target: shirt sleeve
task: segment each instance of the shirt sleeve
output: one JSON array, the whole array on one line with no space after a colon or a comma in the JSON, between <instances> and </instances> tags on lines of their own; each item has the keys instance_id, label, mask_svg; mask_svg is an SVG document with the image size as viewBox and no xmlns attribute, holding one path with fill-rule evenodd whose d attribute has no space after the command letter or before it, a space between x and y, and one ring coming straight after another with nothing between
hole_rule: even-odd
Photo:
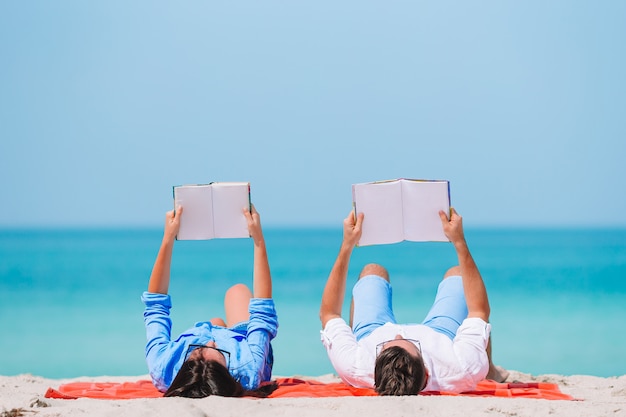
<instances>
[{"instance_id":1,"label":"shirt sleeve","mask_svg":"<svg viewBox=\"0 0 626 417\"><path fill-rule=\"evenodd\" d=\"M373 369L369 372L359 368L358 363L359 352L356 338L352 330L342 318L333 318L327 322L325 327L321 332L321 340L327 352L329 358L336 372L343 381L355 387L365 387L369 388L373 386Z\"/></svg>"},{"instance_id":2,"label":"shirt sleeve","mask_svg":"<svg viewBox=\"0 0 626 417\"><path fill-rule=\"evenodd\" d=\"M273 299L268 299L254 298L250 300L249 307L250 318L248 323L247 334L247 339L258 373L257 378L258 380L256 385L262 381L262 375L266 366L271 366L270 359L270 341L276 337L278 328L278 320Z\"/></svg>"},{"instance_id":3,"label":"shirt sleeve","mask_svg":"<svg viewBox=\"0 0 626 417\"><path fill-rule=\"evenodd\" d=\"M490 335L491 328L490 324L479 318L474 317L465 319L457 331L456 336L453 341L453 347L460 364L465 371L467 376L471 377L475 384L484 379L488 372L489 368L489 361L487 355L486 350Z\"/></svg>"},{"instance_id":4,"label":"shirt sleeve","mask_svg":"<svg viewBox=\"0 0 626 417\"><path fill-rule=\"evenodd\" d=\"M173 371L171 361L167 361L163 354L170 343L171 339L171 329L172 323L170 317L170 310L172 306L170 296L166 294L144 292L141 298L145 305L144 318L147 339L146 350L146 359L149 371L155 385L160 391L165 391L171 382Z\"/></svg>"}]
</instances>

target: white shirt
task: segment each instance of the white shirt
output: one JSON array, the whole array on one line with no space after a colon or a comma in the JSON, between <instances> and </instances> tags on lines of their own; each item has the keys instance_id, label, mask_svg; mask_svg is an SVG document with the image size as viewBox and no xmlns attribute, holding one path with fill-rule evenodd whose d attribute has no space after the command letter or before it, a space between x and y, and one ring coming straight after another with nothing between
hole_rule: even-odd
<instances>
[{"instance_id":1,"label":"white shirt","mask_svg":"<svg viewBox=\"0 0 626 417\"><path fill-rule=\"evenodd\" d=\"M466 318L459 328L454 340L426 326L419 324L397 324L387 323L357 342L356 338L351 329L343 319L335 318L328 321L325 328L321 332L321 338L333 366L341 379L352 386L373 389L376 348L378 344L395 338L399 334L405 338L419 340L425 365L430 376L425 391L445 391L458 393L475 389L478 382L484 379L488 372L489 364L486 349L492 326L479 318Z\"/></svg>"}]
</instances>

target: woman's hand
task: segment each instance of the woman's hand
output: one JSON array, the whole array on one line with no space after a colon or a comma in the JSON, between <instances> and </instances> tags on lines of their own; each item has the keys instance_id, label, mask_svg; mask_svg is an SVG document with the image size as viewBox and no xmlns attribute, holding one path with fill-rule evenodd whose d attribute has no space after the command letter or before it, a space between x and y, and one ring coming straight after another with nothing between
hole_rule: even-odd
<instances>
[{"instance_id":1,"label":"woman's hand","mask_svg":"<svg viewBox=\"0 0 626 417\"><path fill-rule=\"evenodd\" d=\"M164 231L164 240L171 241L175 240L180 228L180 219L183 212L183 206L178 206L175 210L167 211L166 216Z\"/></svg>"},{"instance_id":2,"label":"woman's hand","mask_svg":"<svg viewBox=\"0 0 626 417\"><path fill-rule=\"evenodd\" d=\"M249 233L255 244L258 245L264 243L264 239L261 224L260 216L255 207L251 204L251 210L249 211L244 208L243 211L247 221Z\"/></svg>"}]
</instances>

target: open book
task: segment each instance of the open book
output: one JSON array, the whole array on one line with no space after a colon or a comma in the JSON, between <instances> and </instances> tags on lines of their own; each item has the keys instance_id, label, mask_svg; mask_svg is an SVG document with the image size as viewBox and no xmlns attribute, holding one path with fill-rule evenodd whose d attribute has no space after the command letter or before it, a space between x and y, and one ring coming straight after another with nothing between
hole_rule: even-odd
<instances>
[{"instance_id":1,"label":"open book","mask_svg":"<svg viewBox=\"0 0 626 417\"><path fill-rule=\"evenodd\" d=\"M180 228L177 236L177 240L206 240L216 238L245 238L249 237L247 221L243 212L244 208L250 209L250 186L248 182L215 182L208 184L173 186L174 206L183 206L183 212L180 223Z\"/></svg>"},{"instance_id":2,"label":"open book","mask_svg":"<svg viewBox=\"0 0 626 417\"><path fill-rule=\"evenodd\" d=\"M412 241L449 241L444 233L438 212L442 210L449 215L450 209L450 203L449 182L444 180L429 180L398 179L393 180L356 184L352 186L354 214L364 213L364 218L359 246L395 243L405 240Z\"/></svg>"}]
</instances>

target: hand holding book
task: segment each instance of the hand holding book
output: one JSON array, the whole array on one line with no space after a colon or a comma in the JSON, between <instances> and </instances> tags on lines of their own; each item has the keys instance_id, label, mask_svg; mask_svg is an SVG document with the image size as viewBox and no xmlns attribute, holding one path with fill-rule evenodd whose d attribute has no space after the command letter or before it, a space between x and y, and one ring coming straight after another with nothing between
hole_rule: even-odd
<instances>
[{"instance_id":1,"label":"hand holding book","mask_svg":"<svg viewBox=\"0 0 626 417\"><path fill-rule=\"evenodd\" d=\"M441 211L438 213L441 219L443 230L448 239L454 244L465 241L462 221L462 217L457 213L455 209L451 207L450 210L450 214L449 218L445 212Z\"/></svg>"},{"instance_id":2,"label":"hand holding book","mask_svg":"<svg viewBox=\"0 0 626 417\"><path fill-rule=\"evenodd\" d=\"M264 241L264 239L261 225L260 216L255 207L251 204L251 210L242 209L242 211L245 217L247 222L249 235L253 240L256 245L262 244Z\"/></svg>"}]
</instances>

